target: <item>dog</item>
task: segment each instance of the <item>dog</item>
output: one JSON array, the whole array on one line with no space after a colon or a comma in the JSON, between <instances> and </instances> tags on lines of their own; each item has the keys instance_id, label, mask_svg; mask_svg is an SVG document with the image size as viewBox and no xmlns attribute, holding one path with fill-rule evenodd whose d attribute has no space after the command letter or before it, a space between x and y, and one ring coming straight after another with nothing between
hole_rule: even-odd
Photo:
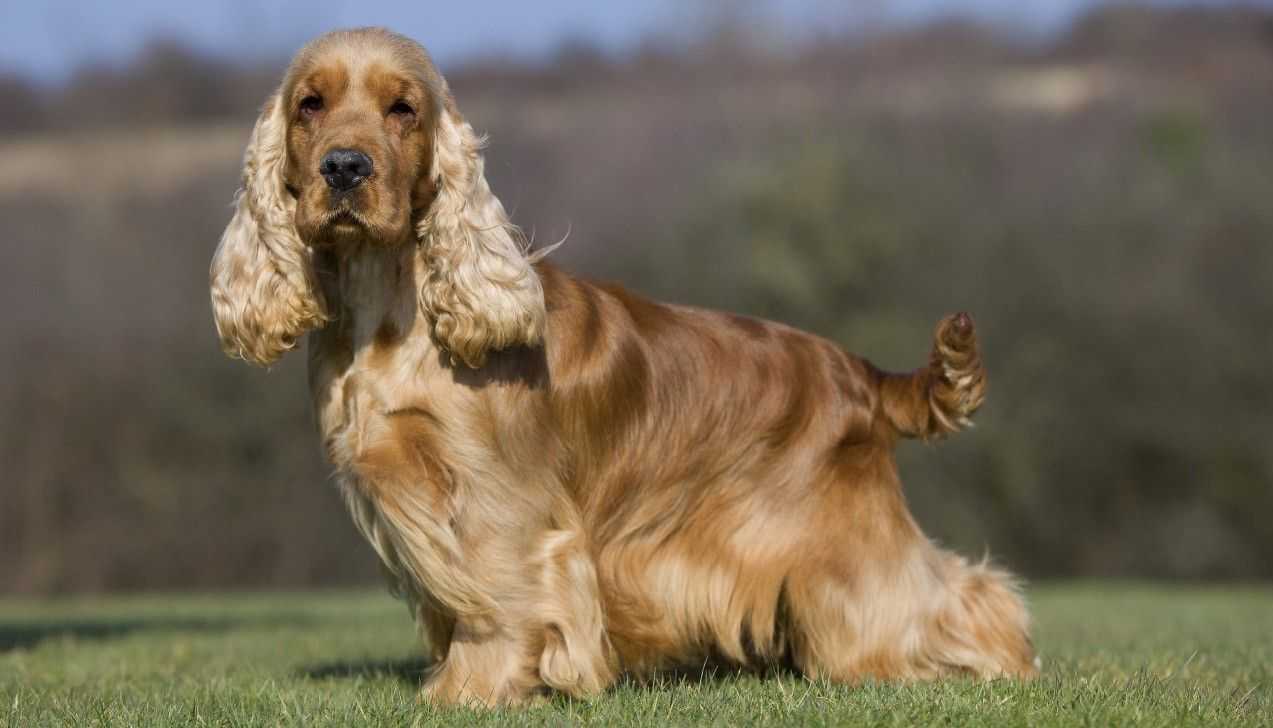
<instances>
[{"instance_id":1,"label":"dog","mask_svg":"<svg viewBox=\"0 0 1273 728\"><path fill-rule=\"evenodd\" d=\"M557 692L578 698L599 694L622 673L639 677L712 658L745 667L787 665L810 678L846 682L1035 675L1037 668L1026 608L1012 576L936 548L908 513L892 453L899 438L936 439L964 428L984 399L986 378L971 317L960 312L938 323L930 362L912 373L890 374L814 335L754 318L653 302L618 287L582 281L530 253L485 179L480 139L459 112L448 86L421 45L384 29L368 28L327 33L302 48L256 122L245 156L242 188L210 269L215 324L226 354L266 366L307 339L310 391L324 446L354 521L378 554L393 590L407 601L432 664L422 694L438 704L514 705Z\"/></svg>"}]
</instances>

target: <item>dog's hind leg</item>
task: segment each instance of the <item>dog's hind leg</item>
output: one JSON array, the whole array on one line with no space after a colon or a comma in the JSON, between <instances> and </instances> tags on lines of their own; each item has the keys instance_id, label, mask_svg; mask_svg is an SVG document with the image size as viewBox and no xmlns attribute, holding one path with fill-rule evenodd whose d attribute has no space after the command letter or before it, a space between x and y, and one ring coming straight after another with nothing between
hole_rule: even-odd
<instances>
[{"instance_id":1,"label":"dog's hind leg","mask_svg":"<svg viewBox=\"0 0 1273 728\"><path fill-rule=\"evenodd\" d=\"M1029 635L1029 616L1015 580L1012 576L985 563L970 564L962 557L930 547L930 559L941 585L934 609L923 624L923 632L916 660L939 666L945 671L963 673L982 678L1013 677L1032 677L1037 675L1040 664Z\"/></svg>"},{"instance_id":2,"label":"dog's hind leg","mask_svg":"<svg viewBox=\"0 0 1273 728\"><path fill-rule=\"evenodd\" d=\"M792 663L809 677L848 682L870 679L930 679L956 673L982 677L1027 676L1035 672L1026 609L1010 577L984 565L972 565L931 545L907 510L890 449L885 444L865 445L840 457L831 482L816 490L820 502L812 508L801 558L788 569L784 600Z\"/></svg>"},{"instance_id":3,"label":"dog's hind leg","mask_svg":"<svg viewBox=\"0 0 1273 728\"><path fill-rule=\"evenodd\" d=\"M1028 614L1009 575L982 565L968 565L963 559L939 550L926 541L916 543L911 553L895 561L855 564L852 579L825 572L805 575L791 582L788 593L792 662L809 678L855 683L865 679L886 680L922 680L954 675L966 675L983 678L1030 677L1038 673L1029 633Z\"/></svg>"}]
</instances>

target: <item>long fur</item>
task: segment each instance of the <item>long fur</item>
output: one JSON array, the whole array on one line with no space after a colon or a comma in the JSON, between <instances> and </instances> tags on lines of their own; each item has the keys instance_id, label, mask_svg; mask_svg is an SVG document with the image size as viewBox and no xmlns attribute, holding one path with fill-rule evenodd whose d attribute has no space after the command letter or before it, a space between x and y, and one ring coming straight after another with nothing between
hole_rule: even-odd
<instances>
[{"instance_id":1,"label":"long fur","mask_svg":"<svg viewBox=\"0 0 1273 728\"><path fill-rule=\"evenodd\" d=\"M430 174L439 192L418 228L428 273L419 290L422 310L434 323L434 335L450 353L475 369L483 365L487 352L524 344L539 344L542 339L545 313L541 285L531 266L516 228L510 223L501 202L491 192L484 175L480 141L447 94L435 131L435 152Z\"/></svg>"},{"instance_id":2,"label":"long fur","mask_svg":"<svg viewBox=\"0 0 1273 728\"><path fill-rule=\"evenodd\" d=\"M245 190L212 264L213 310L226 352L261 365L273 361L307 329L311 393L324 444L354 521L379 555L392 590L406 600L434 667L423 688L430 700L488 705L525 703L553 690L581 698L602 692L623 671L638 677L711 658L754 668L783 662L811 677L838 680L1029 676L1037 671L1025 606L1010 575L940 550L925 538L906 507L892 452L899 437L938 438L962 429L983 400L986 382L971 318L961 313L938 324L929 363L911 373L889 374L813 335L763 320L650 302L616 287L591 284L530 258L484 178L479 142L423 48L386 30L364 29L325 35L302 50L254 131L245 162ZM355 146L373 158L377 172L352 193L328 192L316 162L328 148ZM322 111L296 103L322 95ZM419 107L399 114L396 99Z\"/></svg>"},{"instance_id":3,"label":"long fur","mask_svg":"<svg viewBox=\"0 0 1273 728\"><path fill-rule=\"evenodd\" d=\"M284 187L282 169L285 162L286 122L277 93L267 101L252 133L244 158L243 186L235 201L235 212L218 245L211 269L211 295L215 322L225 353L259 365L268 365L294 347L304 333L328 320L315 278L310 249L300 240L293 221L294 207Z\"/></svg>"}]
</instances>

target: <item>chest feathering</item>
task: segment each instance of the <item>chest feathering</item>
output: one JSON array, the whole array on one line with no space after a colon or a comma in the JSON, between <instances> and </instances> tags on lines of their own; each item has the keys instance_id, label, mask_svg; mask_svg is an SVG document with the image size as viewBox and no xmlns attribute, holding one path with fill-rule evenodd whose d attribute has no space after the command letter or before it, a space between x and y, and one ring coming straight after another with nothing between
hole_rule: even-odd
<instances>
[{"instance_id":1,"label":"chest feathering","mask_svg":"<svg viewBox=\"0 0 1273 728\"><path fill-rule=\"evenodd\" d=\"M340 313L326 328L311 335L310 368L311 392L325 450L332 463L342 470L351 469L371 444L387 436L388 419L392 413L404 411L430 411L447 401L447 383L439 364L439 354L416 304L415 270L410 257L391 250L367 250L348 256L339 263L330 293L332 309Z\"/></svg>"}]
</instances>

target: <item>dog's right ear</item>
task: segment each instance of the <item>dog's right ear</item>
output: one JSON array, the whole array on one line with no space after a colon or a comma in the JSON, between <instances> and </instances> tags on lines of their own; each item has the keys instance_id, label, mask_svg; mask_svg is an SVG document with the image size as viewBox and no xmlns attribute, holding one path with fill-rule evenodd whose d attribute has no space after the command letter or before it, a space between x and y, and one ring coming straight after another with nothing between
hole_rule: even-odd
<instances>
[{"instance_id":1,"label":"dog's right ear","mask_svg":"<svg viewBox=\"0 0 1273 728\"><path fill-rule=\"evenodd\" d=\"M270 364L296 345L298 338L310 329L323 325L328 317L312 263L312 250L300 240L294 223L295 201L285 186L287 112L281 91L268 99L255 126L244 157L243 186L236 198L234 216L225 230L213 258L210 271L211 296L214 319L223 350L230 356L263 366Z\"/></svg>"}]
</instances>

